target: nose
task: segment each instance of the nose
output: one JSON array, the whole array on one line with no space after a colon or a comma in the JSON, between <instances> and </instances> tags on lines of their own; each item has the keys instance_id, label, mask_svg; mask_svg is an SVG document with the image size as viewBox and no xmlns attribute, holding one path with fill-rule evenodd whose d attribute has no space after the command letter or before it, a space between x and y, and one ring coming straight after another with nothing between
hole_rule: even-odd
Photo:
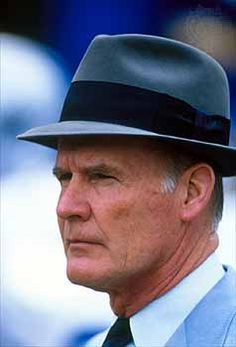
<instances>
[{"instance_id":1,"label":"nose","mask_svg":"<svg viewBox=\"0 0 236 347\"><path fill-rule=\"evenodd\" d=\"M87 198L87 195L85 189L78 188L78 184L75 184L72 180L67 187L62 190L58 201L57 208L56 212L58 217L64 220L74 218L78 218L83 221L87 221L90 217L91 213L91 208Z\"/></svg>"}]
</instances>

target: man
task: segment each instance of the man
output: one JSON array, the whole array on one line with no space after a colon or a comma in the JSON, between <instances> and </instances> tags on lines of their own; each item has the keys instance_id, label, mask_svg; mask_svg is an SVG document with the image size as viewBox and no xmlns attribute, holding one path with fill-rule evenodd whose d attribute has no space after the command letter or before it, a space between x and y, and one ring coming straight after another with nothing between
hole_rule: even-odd
<instances>
[{"instance_id":1,"label":"man","mask_svg":"<svg viewBox=\"0 0 236 347\"><path fill-rule=\"evenodd\" d=\"M236 174L236 149L228 146L230 122L228 84L224 71L215 60L199 50L179 42L164 38L141 35L119 35L115 36L98 36L91 43L76 73L67 96L59 123L32 129L18 138L56 148L58 152L54 173L62 186L57 209L58 221L67 259L67 273L71 282L109 293L111 306L118 318L113 327L90 342L89 346L232 346L236 345L235 327L236 321L236 277L232 268L220 266L214 252L218 245L217 226L221 218L223 205L222 176L232 176Z\"/></svg>"}]
</instances>

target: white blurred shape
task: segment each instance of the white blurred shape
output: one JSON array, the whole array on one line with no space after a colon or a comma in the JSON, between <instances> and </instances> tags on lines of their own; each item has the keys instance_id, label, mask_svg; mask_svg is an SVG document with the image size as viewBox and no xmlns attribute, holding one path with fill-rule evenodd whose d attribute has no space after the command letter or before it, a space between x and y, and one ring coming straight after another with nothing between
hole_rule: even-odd
<instances>
[{"instance_id":1,"label":"white blurred shape","mask_svg":"<svg viewBox=\"0 0 236 347\"><path fill-rule=\"evenodd\" d=\"M232 178L224 178L224 191L225 199L224 204L223 217L221 222L219 226L219 232L218 230L220 241L220 245L218 249L218 253L222 263L232 265L236 270L236 177Z\"/></svg>"},{"instance_id":2,"label":"white blurred shape","mask_svg":"<svg viewBox=\"0 0 236 347\"><path fill-rule=\"evenodd\" d=\"M1 44L1 125L0 133L1 141L1 169L4 176L22 168L22 167L30 169L41 166L46 163L51 156L51 151L42 147L37 145L16 140L16 135L25 131L32 127L46 124L58 120L60 112L68 86L69 77L66 69L58 55L50 49L43 45L20 36L6 33L0 34Z\"/></svg>"},{"instance_id":3,"label":"white blurred shape","mask_svg":"<svg viewBox=\"0 0 236 347\"><path fill-rule=\"evenodd\" d=\"M64 97L68 83L68 78L66 73L60 65L60 61L54 52L43 45L19 36L6 33L0 34L1 44L1 104L2 114L5 116L13 114L20 117L27 117L27 121L31 124L43 123L47 120L54 120L60 109L63 97ZM17 113L19 109L23 113Z\"/></svg>"}]
</instances>

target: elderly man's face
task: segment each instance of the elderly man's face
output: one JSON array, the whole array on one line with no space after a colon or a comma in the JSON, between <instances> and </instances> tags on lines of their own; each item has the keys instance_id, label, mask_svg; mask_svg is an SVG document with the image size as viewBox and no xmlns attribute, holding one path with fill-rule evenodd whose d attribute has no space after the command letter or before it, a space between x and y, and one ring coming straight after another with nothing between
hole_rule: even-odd
<instances>
[{"instance_id":1,"label":"elderly man's face","mask_svg":"<svg viewBox=\"0 0 236 347\"><path fill-rule=\"evenodd\" d=\"M147 140L118 138L114 139L108 138L81 143L65 140L60 141L56 166L54 170L61 184L61 191L57 208L58 221L67 259L67 275L72 282L84 285L99 290L107 291L127 285L137 278L149 276L169 258L175 251L178 240L181 236L175 231L177 218L176 213L176 193L170 194L164 193L162 185L163 165L163 158L159 157Z\"/></svg>"}]
</instances>

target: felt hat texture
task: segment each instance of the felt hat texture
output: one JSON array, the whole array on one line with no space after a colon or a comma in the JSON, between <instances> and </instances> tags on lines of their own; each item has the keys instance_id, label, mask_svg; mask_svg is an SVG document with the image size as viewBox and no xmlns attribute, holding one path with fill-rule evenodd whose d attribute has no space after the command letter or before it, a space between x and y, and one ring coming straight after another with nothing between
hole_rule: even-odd
<instances>
[{"instance_id":1,"label":"felt hat texture","mask_svg":"<svg viewBox=\"0 0 236 347\"><path fill-rule=\"evenodd\" d=\"M94 38L88 48L75 74L66 97L59 122L30 129L16 138L56 148L59 137L117 136L148 137L160 142L172 144L182 150L187 150L205 158L214 163L224 176L231 176L236 175L236 147L229 147L230 125L230 113L229 88L226 74L218 62L202 51L184 43L170 39L156 36L133 34L123 35L99 35Z\"/></svg>"}]
</instances>

